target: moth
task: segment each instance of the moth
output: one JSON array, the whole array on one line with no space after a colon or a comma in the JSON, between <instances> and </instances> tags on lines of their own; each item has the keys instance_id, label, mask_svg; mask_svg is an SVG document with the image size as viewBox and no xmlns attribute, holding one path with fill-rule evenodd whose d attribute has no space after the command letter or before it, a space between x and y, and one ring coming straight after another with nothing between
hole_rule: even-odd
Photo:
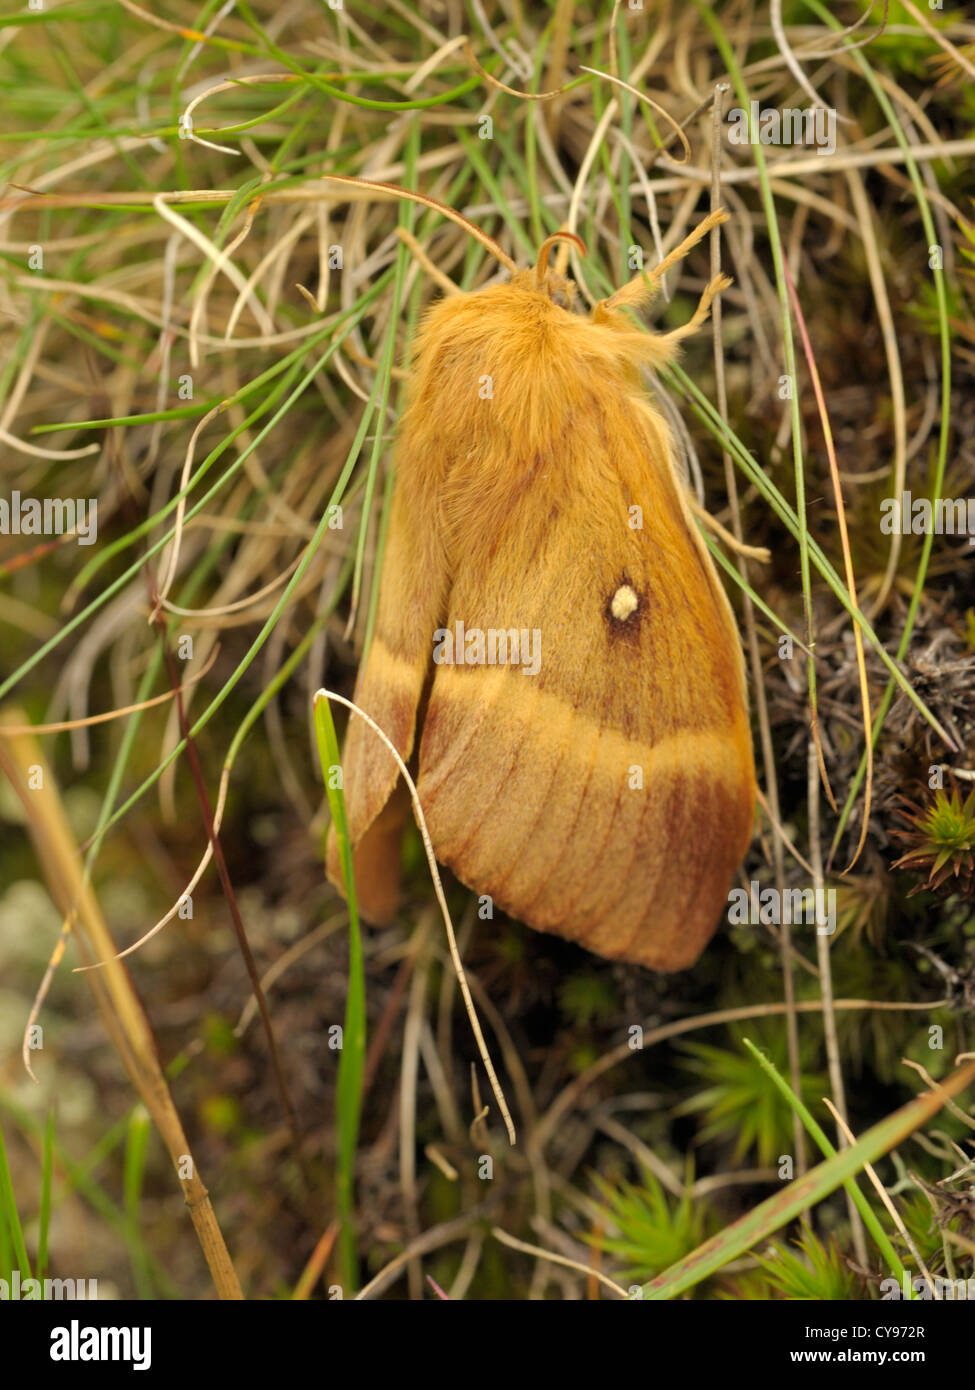
<instances>
[{"instance_id":1,"label":"moth","mask_svg":"<svg viewBox=\"0 0 975 1390\"><path fill-rule=\"evenodd\" d=\"M730 603L694 519L693 502L678 473L668 427L643 388L641 366L661 367L705 320L727 277L712 279L688 323L665 334L645 332L626 312L650 300L663 273L727 214L718 209L658 265L581 315L573 282L547 263L558 233L544 242L536 264L476 291L451 293L429 308L418 334L395 458L395 478L373 638L358 675L355 698L412 766L436 856L470 889L529 926L573 940L596 953L669 972L695 962L727 909L727 892L752 835L756 789L741 643ZM395 761L363 720L351 717L342 757L345 797L360 908L368 920L385 921L396 909L400 839L409 805ZM342 877L334 832L327 852L329 875L341 889Z\"/></svg>"}]
</instances>

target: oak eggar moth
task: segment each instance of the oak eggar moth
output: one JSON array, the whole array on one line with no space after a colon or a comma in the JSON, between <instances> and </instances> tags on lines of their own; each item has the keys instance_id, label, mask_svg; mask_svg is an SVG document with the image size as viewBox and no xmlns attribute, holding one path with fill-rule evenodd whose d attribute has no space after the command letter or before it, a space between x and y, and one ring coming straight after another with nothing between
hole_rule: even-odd
<instances>
[{"instance_id":1,"label":"oak eggar moth","mask_svg":"<svg viewBox=\"0 0 975 1390\"><path fill-rule=\"evenodd\" d=\"M568 938L601 955L672 971L692 965L712 936L752 833L756 791L742 652L732 608L694 520L665 422L646 396L639 368L663 365L703 322L726 277L711 281L689 323L667 334L644 333L623 311L647 300L663 271L727 214L720 210L707 218L660 265L582 315L573 311L574 285L547 265L547 242L535 267L512 272L509 282L444 297L427 312L417 338L395 460L396 474L374 634L356 683L355 702L385 730L405 761L415 758L417 786L436 854L468 887L534 928ZM362 720L351 717L343 752L343 780L360 907L367 920L386 920L394 910L399 836L408 808L394 759ZM328 849L328 876L342 886L334 833Z\"/></svg>"}]
</instances>

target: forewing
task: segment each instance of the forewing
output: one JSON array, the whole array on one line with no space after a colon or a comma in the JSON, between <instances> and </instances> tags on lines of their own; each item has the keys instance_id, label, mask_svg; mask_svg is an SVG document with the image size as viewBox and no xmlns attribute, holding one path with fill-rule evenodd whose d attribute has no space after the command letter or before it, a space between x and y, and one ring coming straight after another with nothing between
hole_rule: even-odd
<instances>
[{"instance_id":1,"label":"forewing","mask_svg":"<svg viewBox=\"0 0 975 1390\"><path fill-rule=\"evenodd\" d=\"M409 480L415 473L405 455L405 486L396 485L389 524L374 635L356 683L354 702L380 726L406 763L413 751L418 711L431 660L433 634L446 601L447 584L445 563L435 528L421 514ZM409 808L405 795L393 796L400 776L396 761L374 731L356 714L350 716L342 757L344 795L360 906L366 919L383 922L394 913L398 894L399 840ZM343 884L334 829L327 840L328 877L341 889Z\"/></svg>"},{"instance_id":2,"label":"forewing","mask_svg":"<svg viewBox=\"0 0 975 1390\"><path fill-rule=\"evenodd\" d=\"M673 478L667 434L656 416L634 412L623 427L566 439L558 460L526 459L518 503L494 534L473 541L454 571L447 609L447 629L526 631L541 639L538 674L525 674L524 665L444 664L436 668L420 746L418 788L437 854L465 882L520 920L578 941L589 949L666 970L682 968L697 959L725 907L728 887L751 838L755 790L740 646L730 607Z\"/></svg>"}]
</instances>

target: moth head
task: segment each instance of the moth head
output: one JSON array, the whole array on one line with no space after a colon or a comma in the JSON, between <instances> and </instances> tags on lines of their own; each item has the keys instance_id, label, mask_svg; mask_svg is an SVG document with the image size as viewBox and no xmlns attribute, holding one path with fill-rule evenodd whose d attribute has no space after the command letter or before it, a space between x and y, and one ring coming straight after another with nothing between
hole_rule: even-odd
<instances>
[{"instance_id":1,"label":"moth head","mask_svg":"<svg viewBox=\"0 0 975 1390\"><path fill-rule=\"evenodd\" d=\"M540 289L555 306L569 312L573 309L576 293L575 282L553 270L549 268L546 272Z\"/></svg>"},{"instance_id":2,"label":"moth head","mask_svg":"<svg viewBox=\"0 0 975 1390\"><path fill-rule=\"evenodd\" d=\"M559 241L572 241L582 255L586 254L585 245L577 235L567 231L559 231L546 238L539 249L535 271L535 285L538 291L543 294L556 306L570 312L574 303L576 291L575 283L555 268L551 268L548 264L549 254L553 245Z\"/></svg>"}]
</instances>

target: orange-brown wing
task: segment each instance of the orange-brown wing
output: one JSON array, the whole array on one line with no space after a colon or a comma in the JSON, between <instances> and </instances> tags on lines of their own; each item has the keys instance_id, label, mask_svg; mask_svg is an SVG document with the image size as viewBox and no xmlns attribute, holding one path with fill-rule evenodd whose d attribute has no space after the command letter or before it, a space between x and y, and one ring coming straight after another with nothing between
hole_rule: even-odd
<instances>
[{"instance_id":1,"label":"orange-brown wing","mask_svg":"<svg viewBox=\"0 0 975 1390\"><path fill-rule=\"evenodd\" d=\"M435 526L418 513L414 491L398 484L394 492L373 638L357 679L354 700L382 728L406 762L414 747L417 713L431 661L433 634L446 601L447 583L444 557ZM344 794L360 910L366 919L383 923L393 915L398 897L399 840L410 805L403 785L394 797L400 774L395 760L374 732L357 716L351 713L342 756ZM334 830L328 834L327 875L341 890L343 883Z\"/></svg>"},{"instance_id":2,"label":"orange-brown wing","mask_svg":"<svg viewBox=\"0 0 975 1390\"><path fill-rule=\"evenodd\" d=\"M728 888L752 834L755 786L740 643L730 607L673 476L666 430L652 411L633 406L622 420L599 421L566 437L559 459L526 458L518 500L498 533L479 538L472 528L467 560L458 563L449 595L447 629L537 631L541 665L533 676L517 665L442 664L436 668L420 744L418 788L437 854L467 885L534 927L563 935L598 953L670 971L688 966L699 956L726 908Z\"/></svg>"}]
</instances>

